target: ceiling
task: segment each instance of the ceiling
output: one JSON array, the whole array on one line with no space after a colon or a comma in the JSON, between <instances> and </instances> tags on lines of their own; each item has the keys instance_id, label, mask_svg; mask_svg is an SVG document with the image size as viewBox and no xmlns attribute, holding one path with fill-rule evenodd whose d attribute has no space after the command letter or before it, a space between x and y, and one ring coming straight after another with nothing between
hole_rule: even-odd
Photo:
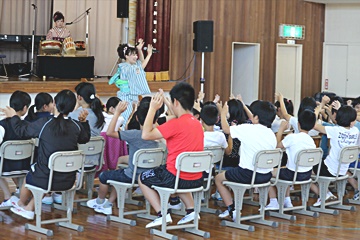
<instances>
[{"instance_id":1,"label":"ceiling","mask_svg":"<svg viewBox=\"0 0 360 240\"><path fill-rule=\"evenodd\" d=\"M306 0L304 1L311 2L319 3L330 4L343 4L356 3L360 3L360 0Z\"/></svg>"}]
</instances>

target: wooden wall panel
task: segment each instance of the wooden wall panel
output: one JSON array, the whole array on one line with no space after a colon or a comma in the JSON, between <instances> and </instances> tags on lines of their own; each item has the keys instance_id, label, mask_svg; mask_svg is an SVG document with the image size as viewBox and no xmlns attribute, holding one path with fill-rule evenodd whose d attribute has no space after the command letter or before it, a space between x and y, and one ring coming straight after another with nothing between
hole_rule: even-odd
<instances>
[{"instance_id":1,"label":"wooden wall panel","mask_svg":"<svg viewBox=\"0 0 360 240\"><path fill-rule=\"evenodd\" d=\"M201 61L201 53L195 53L196 59L195 70L192 69L192 64L182 77L193 56L193 22L199 20L214 20L214 52L205 54L205 67L204 71L206 100L211 100L217 92L224 100L229 97L231 80L231 66L232 42L247 42L260 43L260 60L259 99L272 101L275 92L276 44L287 42L278 37L279 26L281 23L305 25L306 36L304 41L297 41L298 44L303 44L302 89L301 97L313 94L321 89L322 46L324 39L324 23L325 5L321 4L305 2L301 0L180 0L172 0L170 52L170 79L184 79L184 75L190 78L186 80L195 87L196 91L200 91ZM241 93L241 89L231 89L235 94Z\"/></svg>"}]
</instances>

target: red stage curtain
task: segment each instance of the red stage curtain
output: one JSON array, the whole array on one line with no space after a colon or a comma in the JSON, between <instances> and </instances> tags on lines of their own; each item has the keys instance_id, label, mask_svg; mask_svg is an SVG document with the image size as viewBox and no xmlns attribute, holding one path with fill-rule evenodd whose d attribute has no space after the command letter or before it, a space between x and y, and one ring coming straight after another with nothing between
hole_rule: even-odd
<instances>
[{"instance_id":1,"label":"red stage curtain","mask_svg":"<svg viewBox=\"0 0 360 240\"><path fill-rule=\"evenodd\" d=\"M151 58L145 70L147 72L154 72L169 71L169 55L170 33L171 2L171 0L138 0L137 4L136 27L136 39L143 38L146 46L150 42L160 53L154 53ZM157 39L157 43L153 43L153 38ZM154 15L154 10L157 10L157 15ZM154 25L154 20L156 20L158 24ZM154 29L156 29L156 33L152 33ZM155 2L157 2L157 6L154 6Z\"/></svg>"}]
</instances>

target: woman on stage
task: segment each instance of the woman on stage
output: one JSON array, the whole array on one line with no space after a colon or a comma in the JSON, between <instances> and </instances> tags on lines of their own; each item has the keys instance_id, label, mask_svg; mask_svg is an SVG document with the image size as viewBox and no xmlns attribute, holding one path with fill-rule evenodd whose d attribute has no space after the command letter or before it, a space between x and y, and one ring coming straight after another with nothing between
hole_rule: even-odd
<instances>
[{"instance_id":1,"label":"woman on stage","mask_svg":"<svg viewBox=\"0 0 360 240\"><path fill-rule=\"evenodd\" d=\"M117 51L120 58L125 60L125 62L119 64L117 73L109 80L109 84L115 84L120 89L118 92L117 97L124 101L128 101L128 106L126 110L122 114L125 120L127 124L128 118L132 111L132 101L138 101L138 95L146 95L151 93L147 82L145 73L144 69L148 63L152 55L153 48L151 44L148 44L147 51L147 55L145 59L142 50L144 43L143 39L139 39L136 47L132 46L128 44L122 44L118 47Z\"/></svg>"},{"instance_id":2,"label":"woman on stage","mask_svg":"<svg viewBox=\"0 0 360 240\"><path fill-rule=\"evenodd\" d=\"M50 29L46 37L46 40L56 40L62 42L63 42L64 39L71 36L70 31L65 27L64 16L61 12L57 11L56 13L55 11L53 18L55 25L54 27Z\"/></svg>"}]
</instances>

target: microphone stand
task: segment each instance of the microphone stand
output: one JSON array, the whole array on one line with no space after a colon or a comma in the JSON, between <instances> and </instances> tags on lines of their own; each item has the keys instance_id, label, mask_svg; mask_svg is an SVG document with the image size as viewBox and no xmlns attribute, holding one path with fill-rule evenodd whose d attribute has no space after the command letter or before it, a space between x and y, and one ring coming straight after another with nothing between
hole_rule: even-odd
<instances>
[{"instance_id":1,"label":"microphone stand","mask_svg":"<svg viewBox=\"0 0 360 240\"><path fill-rule=\"evenodd\" d=\"M70 23L66 23L66 25L73 25L71 24L79 22L82 18L79 21L78 19L84 15L86 14L86 31L85 40L85 44L87 51L87 55L89 55L89 49L88 51L89 47L88 43L89 37L89 13L91 9L92 8L88 8L85 12L80 15L71 22Z\"/></svg>"},{"instance_id":2,"label":"microphone stand","mask_svg":"<svg viewBox=\"0 0 360 240\"><path fill-rule=\"evenodd\" d=\"M19 75L19 79L20 78L28 76L33 76L38 78L38 76L34 74L34 52L35 36L36 26L37 6L34 4L32 4L34 11L33 25L32 36L32 43L31 60L31 68L29 73L27 74Z\"/></svg>"}]
</instances>

